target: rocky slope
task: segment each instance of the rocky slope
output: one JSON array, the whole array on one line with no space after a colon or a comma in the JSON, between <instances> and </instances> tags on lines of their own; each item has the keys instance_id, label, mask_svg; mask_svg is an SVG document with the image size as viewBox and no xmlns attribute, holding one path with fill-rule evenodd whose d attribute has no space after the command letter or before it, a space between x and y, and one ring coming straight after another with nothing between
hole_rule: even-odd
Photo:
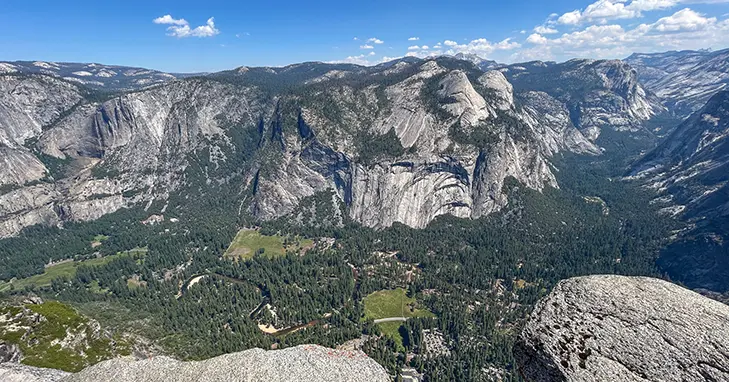
<instances>
[{"instance_id":1,"label":"rocky slope","mask_svg":"<svg viewBox=\"0 0 729 382\"><path fill-rule=\"evenodd\" d=\"M38 368L15 363L6 362L4 363L0 363L0 381L7 382L56 382L69 375L69 373L53 369Z\"/></svg>"},{"instance_id":2,"label":"rocky slope","mask_svg":"<svg viewBox=\"0 0 729 382\"><path fill-rule=\"evenodd\" d=\"M352 381L391 381L385 369L361 351L346 351L329 349L316 345L301 345L296 347L275 351L265 351L258 348L224 355L203 361L183 362L161 356L140 360L129 358L119 358L106 361L89 367L75 374L71 374L51 369L38 368L12 363L0 363L0 380L11 382L17 381L42 382L82 382L113 381L126 382L183 381L245 381L249 382L262 381Z\"/></svg>"},{"instance_id":3,"label":"rocky slope","mask_svg":"<svg viewBox=\"0 0 729 382\"><path fill-rule=\"evenodd\" d=\"M639 83L636 71L626 63L616 60L609 61L576 59L561 63L535 61L526 63L510 65L499 68L518 90L542 91L554 97L566 105L573 123L584 135L594 142L599 136L602 130L606 128L618 131L636 132L644 129L644 122L666 111L658 98Z\"/></svg>"},{"instance_id":4,"label":"rocky slope","mask_svg":"<svg viewBox=\"0 0 729 382\"><path fill-rule=\"evenodd\" d=\"M549 295L537 304L514 348L514 354L525 379L532 382L563 381L714 381L729 380L729 307L723 304L665 281L642 277L606 276L588 276L565 280L559 283Z\"/></svg>"},{"instance_id":5,"label":"rocky slope","mask_svg":"<svg viewBox=\"0 0 729 382\"><path fill-rule=\"evenodd\" d=\"M657 202L665 204L665 211L692 223L691 229L664 253L661 261L670 274L690 286L706 288L722 292L729 289L729 262L724 242L727 237L729 216L729 192L727 174L729 167L729 92L723 91L713 96L704 107L685 121L655 149L635 164L632 177L639 178L650 188L657 192Z\"/></svg>"},{"instance_id":6,"label":"rocky slope","mask_svg":"<svg viewBox=\"0 0 729 382\"><path fill-rule=\"evenodd\" d=\"M173 380L178 381L306 381L380 381L385 382L391 380L385 369L360 351L343 351L330 349L315 345L302 345L296 347L273 351L255 349L219 356L208 360L195 362L182 362L164 357L156 357L146 360L116 359L103 362L62 379L63 382L85 382L111 380L122 382L161 381Z\"/></svg>"},{"instance_id":7,"label":"rocky slope","mask_svg":"<svg viewBox=\"0 0 729 382\"><path fill-rule=\"evenodd\" d=\"M681 118L685 118L705 105L709 98L722 89L726 89L729 83L729 49L717 51L674 51L662 53L646 54L636 53L623 60L637 70L640 80L646 87L657 95L672 112Z\"/></svg>"},{"instance_id":8,"label":"rocky slope","mask_svg":"<svg viewBox=\"0 0 729 382\"><path fill-rule=\"evenodd\" d=\"M112 65L106 65L95 63L75 63L32 61L22 61L8 62L0 62L0 74L41 74L60 78L72 83L79 84L91 89L113 92L133 90L167 82L179 78L183 78L191 74L173 74L141 68Z\"/></svg>"},{"instance_id":9,"label":"rocky slope","mask_svg":"<svg viewBox=\"0 0 729 382\"><path fill-rule=\"evenodd\" d=\"M281 68L241 68L211 75L172 81L149 89L127 93L102 101L70 82L46 76L9 74L0 77L0 85L9 90L0 94L0 138L0 157L7 165L0 174L0 236L16 235L25 226L94 219L122 208L167 200L185 190L206 190L215 184L230 187L239 211L267 220L291 213L302 200L323 191L334 190L352 219L371 227L385 227L397 222L421 228L441 214L475 218L497 211L509 202L500 188L510 176L531 188L558 187L549 158L561 151L597 155L601 150L592 142L603 128L632 131L642 129L642 122L663 110L635 80L635 72L618 61L573 61L563 64L532 63L483 72L470 61L442 57L424 60L409 58L369 68L345 64L304 63Z\"/></svg>"},{"instance_id":10,"label":"rocky slope","mask_svg":"<svg viewBox=\"0 0 729 382\"><path fill-rule=\"evenodd\" d=\"M132 348L126 341L103 330L99 323L83 316L67 305L54 301L43 302L36 297L22 302L0 301L0 362L21 363L31 366L53 368L68 371L78 371L85 367L116 356L130 354Z\"/></svg>"},{"instance_id":11,"label":"rocky slope","mask_svg":"<svg viewBox=\"0 0 729 382\"><path fill-rule=\"evenodd\" d=\"M206 77L174 81L159 87L118 96L102 103L86 98L82 89L48 76L0 76L4 88L14 89L18 83L36 86L22 93L4 93L0 102L0 133L4 134L3 160L10 164L3 175L5 209L0 216L0 235L8 236L31 224L55 224L67 220L90 220L130 205L169 198L170 193L193 185L188 171L192 157L204 167L203 182L231 182L236 175L255 186L252 195L240 194L240 199L256 217L270 219L291 212L303 198L334 188L354 219L375 228L398 222L421 228L438 215L449 214L464 217L478 217L501 208L507 202L500 189L505 177L513 177L535 190L557 185L547 159L562 150L593 154L600 151L573 127L566 106L543 92L516 92L500 72L483 73L466 61L442 58L431 60L405 60L369 69L352 65L301 64L283 68L243 68ZM28 114L26 105L46 105L35 114Z\"/></svg>"}]
</instances>

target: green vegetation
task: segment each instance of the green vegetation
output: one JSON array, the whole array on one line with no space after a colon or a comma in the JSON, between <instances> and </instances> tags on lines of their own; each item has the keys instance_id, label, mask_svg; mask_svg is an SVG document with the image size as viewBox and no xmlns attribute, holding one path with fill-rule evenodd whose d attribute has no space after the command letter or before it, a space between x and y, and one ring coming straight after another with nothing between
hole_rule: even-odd
<instances>
[{"instance_id":1,"label":"green vegetation","mask_svg":"<svg viewBox=\"0 0 729 382\"><path fill-rule=\"evenodd\" d=\"M93 240L99 242L105 241L109 239L109 236L100 234L95 236Z\"/></svg>"},{"instance_id":2,"label":"green vegetation","mask_svg":"<svg viewBox=\"0 0 729 382\"><path fill-rule=\"evenodd\" d=\"M46 287L51 286L54 279L70 279L75 276L79 266L97 266L106 264L123 256L128 256L145 253L147 249L139 248L134 249L113 255L78 261L68 260L52 265L45 267L44 273L25 278L4 282L0 282L0 292L8 291L12 289L21 290Z\"/></svg>"},{"instance_id":3,"label":"green vegetation","mask_svg":"<svg viewBox=\"0 0 729 382\"><path fill-rule=\"evenodd\" d=\"M430 317L434 316L426 309L418 309L415 298L407 297L405 289L399 288L392 290L385 290L372 293L364 298L364 320L372 320L393 317Z\"/></svg>"},{"instance_id":4,"label":"green vegetation","mask_svg":"<svg viewBox=\"0 0 729 382\"><path fill-rule=\"evenodd\" d=\"M407 297L405 289L400 288L392 290L384 290L372 293L363 299L364 308L364 320L373 320L386 318L399 317L411 318L414 317L436 317L426 309L419 309L415 298ZM377 324L381 333L393 339L398 351L405 351L401 332L402 322L384 322Z\"/></svg>"},{"instance_id":5,"label":"green vegetation","mask_svg":"<svg viewBox=\"0 0 729 382\"><path fill-rule=\"evenodd\" d=\"M398 157L404 154L405 150L396 134L395 129L391 128L386 134L378 135L380 134L363 133L358 139L357 146L359 150L359 161L365 164L369 165L374 163L378 160Z\"/></svg>"},{"instance_id":6,"label":"green vegetation","mask_svg":"<svg viewBox=\"0 0 729 382\"><path fill-rule=\"evenodd\" d=\"M288 252L300 253L313 247L314 242L310 239L303 239L298 237L294 237L275 235L271 236L263 235L256 230L248 229L242 229L236 236L224 254L224 257L231 259L241 259L245 260L250 259L257 255L262 255L270 258L284 255Z\"/></svg>"},{"instance_id":7,"label":"green vegetation","mask_svg":"<svg viewBox=\"0 0 729 382\"><path fill-rule=\"evenodd\" d=\"M85 367L117 356L130 354L130 345L118 337L110 336L96 330L95 326L69 306L57 301L48 301L41 304L20 304L4 303L0 304L0 316L5 316L6 320L0 321L0 340L17 345L23 354L22 363L32 366L58 369L73 372L81 370ZM44 318L36 319L36 314Z\"/></svg>"}]
</instances>

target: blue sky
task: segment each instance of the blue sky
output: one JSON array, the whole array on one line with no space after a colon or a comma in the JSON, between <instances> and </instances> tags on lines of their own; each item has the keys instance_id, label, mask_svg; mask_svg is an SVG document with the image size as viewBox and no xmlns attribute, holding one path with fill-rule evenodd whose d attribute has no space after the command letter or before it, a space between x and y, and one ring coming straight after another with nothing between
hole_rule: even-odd
<instances>
[{"instance_id":1,"label":"blue sky","mask_svg":"<svg viewBox=\"0 0 729 382\"><path fill-rule=\"evenodd\" d=\"M406 55L425 56L442 54L471 53L502 62L517 62L535 59L560 61L576 57L601 58L622 58L635 51L650 52L678 49L729 48L729 0L628 0L482 1L376 0L365 2L280 0L275 2L221 1L213 0L197 1L49 1L5 0L0 15L0 60L31 60L93 62L146 67L173 72L217 71L242 66L278 66L305 61L348 62L370 65Z\"/></svg>"}]
</instances>

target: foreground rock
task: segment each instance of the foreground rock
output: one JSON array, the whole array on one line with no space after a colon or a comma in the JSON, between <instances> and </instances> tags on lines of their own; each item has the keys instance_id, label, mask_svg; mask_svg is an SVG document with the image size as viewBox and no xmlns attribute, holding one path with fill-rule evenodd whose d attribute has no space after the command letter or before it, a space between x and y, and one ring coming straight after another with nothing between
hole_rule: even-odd
<instances>
[{"instance_id":1,"label":"foreground rock","mask_svg":"<svg viewBox=\"0 0 729 382\"><path fill-rule=\"evenodd\" d=\"M224 355L203 361L191 362L183 362L165 357L155 357L147 360L137 361L130 359L114 359L100 363L62 380L65 382L115 381L120 382L192 381L303 381L311 382L324 381L390 381L389 377L385 369L363 353L358 351L339 351L313 345L303 345L276 351L266 351L259 349L253 349L242 352Z\"/></svg>"},{"instance_id":2,"label":"foreground rock","mask_svg":"<svg viewBox=\"0 0 729 382\"><path fill-rule=\"evenodd\" d=\"M537 304L514 349L514 354L525 379L532 382L555 381L729 381L729 307L673 284L652 278L615 276L588 276L561 281L550 295Z\"/></svg>"},{"instance_id":3,"label":"foreground rock","mask_svg":"<svg viewBox=\"0 0 729 382\"><path fill-rule=\"evenodd\" d=\"M9 363L0 363L0 381L7 382L55 382L60 380L69 374L59 370L39 368L8 362Z\"/></svg>"}]
</instances>

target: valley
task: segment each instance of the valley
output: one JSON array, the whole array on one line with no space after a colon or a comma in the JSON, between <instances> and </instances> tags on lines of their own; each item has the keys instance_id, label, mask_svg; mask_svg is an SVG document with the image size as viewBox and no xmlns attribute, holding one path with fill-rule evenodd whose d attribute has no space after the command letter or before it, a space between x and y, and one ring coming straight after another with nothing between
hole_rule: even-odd
<instances>
[{"instance_id":1,"label":"valley","mask_svg":"<svg viewBox=\"0 0 729 382\"><path fill-rule=\"evenodd\" d=\"M520 381L512 349L534 305L564 278L595 274L658 276L720 294L729 290L717 277L728 269L719 256L724 252L724 154L726 96L720 91L691 117L668 100L672 93L659 82L641 82L646 69L636 71L629 60L573 60L563 63L538 62L504 65L463 55L459 57L405 58L369 67L347 64L304 63L277 68L242 67L218 73L181 76L150 72L144 85L121 81L86 86L65 77L88 64L58 64L55 74L22 69L33 63L11 63L18 72L0 75L1 89L27 89L0 94L0 154L7 165L0 172L0 296L15 301L31 294L97 325L102 339L124 339L96 357L60 367L69 371L121 354L173 356L183 360L200 360L253 348L281 349L310 344L364 351L396 379L408 370L431 381L476 380L497 374L502 381ZM35 353L54 354L58 349L27 349L19 362L39 367ZM0 334L14 324L3 317ZM5 336L1 345L18 342L18 338ZM694 98L675 103L693 106ZM49 315L49 324L65 319ZM65 342L60 351L75 350ZM699 257L708 245L714 251Z\"/></svg>"}]
</instances>

